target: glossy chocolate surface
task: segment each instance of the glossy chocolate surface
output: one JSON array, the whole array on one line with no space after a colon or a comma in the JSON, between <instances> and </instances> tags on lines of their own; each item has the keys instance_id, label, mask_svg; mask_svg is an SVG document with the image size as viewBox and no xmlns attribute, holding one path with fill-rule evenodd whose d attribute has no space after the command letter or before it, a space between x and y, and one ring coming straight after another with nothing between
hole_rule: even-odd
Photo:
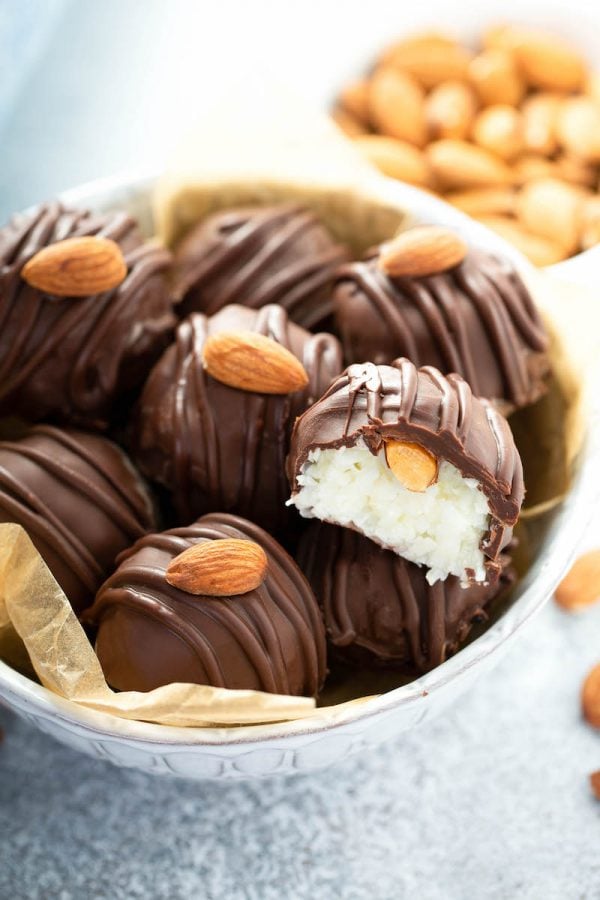
<instances>
[{"instance_id":1,"label":"glossy chocolate surface","mask_svg":"<svg viewBox=\"0 0 600 900\"><path fill-rule=\"evenodd\" d=\"M116 689L145 691L173 682L206 684L233 689L254 689L274 693L315 696L325 677L325 636L321 614L311 588L293 559L260 527L234 516L216 514L205 516L192 525L146 536L120 557L117 570L102 587L85 619L97 627L96 650L108 682ZM226 538L249 539L263 546L269 562L265 579L257 589L242 595L227 597L196 596L174 587L165 580L165 572L172 559L195 543Z\"/></svg>"},{"instance_id":2,"label":"glossy chocolate surface","mask_svg":"<svg viewBox=\"0 0 600 900\"><path fill-rule=\"evenodd\" d=\"M332 311L332 291L334 275L338 266L350 257L343 245L336 244L325 228L311 212L293 204L282 204L277 206L234 209L216 213L201 222L184 238L175 253L175 295L182 300L181 309L184 315L195 311L212 315L231 302L257 309L269 303L277 303L285 308L291 320L309 329L321 328Z\"/></svg>"},{"instance_id":3,"label":"glossy chocolate surface","mask_svg":"<svg viewBox=\"0 0 600 900\"><path fill-rule=\"evenodd\" d=\"M408 357L416 366L433 365L444 373L458 373L468 381L475 395L489 398L504 414L536 401L545 391L544 379L550 369L547 355L548 341L542 322L526 286L510 262L480 250L471 250L461 264L442 274L417 278L389 278L379 266L377 254L364 261L341 267L334 292L335 315L348 364L369 360L376 364L388 364L398 357Z\"/></svg>"},{"instance_id":4,"label":"glossy chocolate surface","mask_svg":"<svg viewBox=\"0 0 600 900\"><path fill-rule=\"evenodd\" d=\"M180 521L189 521L201 514L221 510L242 515L275 532L286 526L291 512L284 507L289 494L285 471L285 462L293 420L325 390L341 370L341 348L336 338L326 333L313 335L291 322L282 306L268 305L257 311L231 304L211 318L195 313L178 325L175 343L165 352L148 379L139 404L135 434L135 457L144 473L171 491ZM214 379L204 371L202 357L203 346L208 335L231 330L253 331L270 337L291 351L303 364L309 377L309 385L305 390L285 395L260 394L230 387Z\"/></svg>"},{"instance_id":5,"label":"glossy chocolate surface","mask_svg":"<svg viewBox=\"0 0 600 900\"><path fill-rule=\"evenodd\" d=\"M314 521L303 537L296 558L311 584L324 613L327 635L336 657L350 663L373 664L404 669L408 672L425 672L440 664L457 650L467 637L473 624L487 619L485 609L491 600L513 583L515 575L507 555L500 556L501 571L487 585L475 584L463 587L454 575L430 585L425 578L426 570L407 561L351 530Z\"/></svg>"},{"instance_id":6,"label":"glossy chocolate surface","mask_svg":"<svg viewBox=\"0 0 600 900\"><path fill-rule=\"evenodd\" d=\"M137 388L171 336L175 321L165 274L171 262L171 254L155 245L144 242L134 220L124 212L97 214L67 209L56 201L15 217L0 232L0 415L17 415L32 422L47 418L97 428L105 427L121 394ZM56 297L43 293L27 284L20 276L24 264L42 248L66 238L92 235L107 237L119 243L129 270L124 282L112 290L85 298Z\"/></svg>"},{"instance_id":7,"label":"glossy chocolate surface","mask_svg":"<svg viewBox=\"0 0 600 900\"><path fill-rule=\"evenodd\" d=\"M14 522L23 525L77 613L91 603L98 588L112 569L117 555L148 531L156 527L153 505L147 489L123 452L113 443L102 437L70 429L63 430L48 426L36 426L20 441L0 441L0 522Z\"/></svg>"}]
</instances>

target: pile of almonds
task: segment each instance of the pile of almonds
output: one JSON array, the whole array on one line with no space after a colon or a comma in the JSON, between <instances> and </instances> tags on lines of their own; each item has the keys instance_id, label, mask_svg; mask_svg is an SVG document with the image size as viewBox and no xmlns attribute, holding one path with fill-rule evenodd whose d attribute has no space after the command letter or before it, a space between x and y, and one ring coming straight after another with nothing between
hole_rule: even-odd
<instances>
[{"instance_id":1,"label":"pile of almonds","mask_svg":"<svg viewBox=\"0 0 600 900\"><path fill-rule=\"evenodd\" d=\"M481 50L476 53L443 34L424 33L399 41L383 52L369 75L344 87L332 115L339 126L350 136L367 159L387 175L435 192L511 241L536 265L550 265L600 242L600 77L589 72L582 56L556 36L511 26L496 26L483 33Z\"/></svg>"}]
</instances>

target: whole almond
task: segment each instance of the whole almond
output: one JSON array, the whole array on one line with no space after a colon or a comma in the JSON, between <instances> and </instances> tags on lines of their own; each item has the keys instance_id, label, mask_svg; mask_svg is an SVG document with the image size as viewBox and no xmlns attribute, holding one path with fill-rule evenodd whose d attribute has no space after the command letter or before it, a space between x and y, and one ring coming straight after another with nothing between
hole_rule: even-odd
<instances>
[{"instance_id":1,"label":"whole almond","mask_svg":"<svg viewBox=\"0 0 600 900\"><path fill-rule=\"evenodd\" d=\"M468 77L468 70L473 54L465 48L453 42L424 40L420 41L406 42L397 46L395 52L387 58L388 65L396 67L410 74L426 89L430 89L443 82L454 80L466 81Z\"/></svg>"},{"instance_id":2,"label":"whole almond","mask_svg":"<svg viewBox=\"0 0 600 900\"><path fill-rule=\"evenodd\" d=\"M515 208L515 192L510 188L493 187L489 188L478 188L450 193L445 196L445 200L469 215L476 216L490 214L511 215Z\"/></svg>"},{"instance_id":3,"label":"whole almond","mask_svg":"<svg viewBox=\"0 0 600 900\"><path fill-rule=\"evenodd\" d=\"M558 118L564 99L554 93L540 93L527 98L522 106L523 128L523 141L527 151L544 155L551 155L558 147L557 135Z\"/></svg>"},{"instance_id":4,"label":"whole almond","mask_svg":"<svg viewBox=\"0 0 600 900\"><path fill-rule=\"evenodd\" d=\"M520 112L512 107L504 104L498 104L487 107L477 117L473 126L473 139L478 145L505 160L509 161L515 158L523 148L523 126Z\"/></svg>"},{"instance_id":5,"label":"whole almond","mask_svg":"<svg viewBox=\"0 0 600 900\"><path fill-rule=\"evenodd\" d=\"M394 42L394 43L385 48L379 58L379 63L383 64L394 63L402 58L406 51L413 52L416 48L427 51L431 47L455 47L457 44L456 39L447 33L436 30L425 30L410 35Z\"/></svg>"},{"instance_id":6,"label":"whole almond","mask_svg":"<svg viewBox=\"0 0 600 900\"><path fill-rule=\"evenodd\" d=\"M171 585L189 594L220 597L242 595L258 588L262 583L266 573L268 561L264 549L254 541L233 539L208 540L194 544L173 559L166 570L165 579Z\"/></svg>"},{"instance_id":7,"label":"whole almond","mask_svg":"<svg viewBox=\"0 0 600 900\"><path fill-rule=\"evenodd\" d=\"M519 34L513 48L515 58L527 83L534 88L564 91L575 91L582 88L586 75L586 65L580 54L557 36L535 31Z\"/></svg>"},{"instance_id":8,"label":"whole almond","mask_svg":"<svg viewBox=\"0 0 600 900\"><path fill-rule=\"evenodd\" d=\"M557 167L555 162L548 159L546 157L534 154L526 154L514 162L512 170L514 181L516 185L521 185L533 180L550 177L555 177L557 173Z\"/></svg>"},{"instance_id":9,"label":"whole almond","mask_svg":"<svg viewBox=\"0 0 600 900\"><path fill-rule=\"evenodd\" d=\"M409 490L415 492L423 492L436 481L438 472L438 464L436 458L428 451L420 445L415 443L396 440L387 440L384 445L385 456L389 468L400 483Z\"/></svg>"},{"instance_id":10,"label":"whole almond","mask_svg":"<svg viewBox=\"0 0 600 900\"><path fill-rule=\"evenodd\" d=\"M474 119L477 106L477 102L472 88L464 82L458 81L448 81L440 84L431 91L425 102L425 116L430 137L434 139L445 138L467 138Z\"/></svg>"},{"instance_id":11,"label":"whole almond","mask_svg":"<svg viewBox=\"0 0 600 900\"><path fill-rule=\"evenodd\" d=\"M566 99L562 105L557 122L557 133L560 144L568 151L586 160L593 162L600 162L600 106L591 99L584 96L579 96Z\"/></svg>"},{"instance_id":12,"label":"whole almond","mask_svg":"<svg viewBox=\"0 0 600 900\"><path fill-rule=\"evenodd\" d=\"M339 102L342 108L365 126L368 126L369 110L369 85L367 79L360 79L348 83L343 89L339 97Z\"/></svg>"},{"instance_id":13,"label":"whole almond","mask_svg":"<svg viewBox=\"0 0 600 900\"><path fill-rule=\"evenodd\" d=\"M354 143L367 160L384 174L390 177L422 187L430 187L432 183L431 171L423 152L413 145L407 142L381 135L364 135L357 138Z\"/></svg>"},{"instance_id":14,"label":"whole almond","mask_svg":"<svg viewBox=\"0 0 600 900\"><path fill-rule=\"evenodd\" d=\"M597 174L596 167L592 164L572 154L564 154L556 159L556 175L570 183L584 187L595 187L597 180Z\"/></svg>"},{"instance_id":15,"label":"whole almond","mask_svg":"<svg viewBox=\"0 0 600 900\"><path fill-rule=\"evenodd\" d=\"M219 332L208 337L203 347L203 359L204 367L210 376L231 387L266 394L284 394L303 389L308 383L308 376L302 364L291 352L271 338L252 332Z\"/></svg>"},{"instance_id":16,"label":"whole almond","mask_svg":"<svg viewBox=\"0 0 600 900\"><path fill-rule=\"evenodd\" d=\"M548 178L528 183L517 196L516 212L524 227L535 234L545 237L564 247L567 253L573 253L578 247L583 202L586 196L583 189L554 178Z\"/></svg>"},{"instance_id":17,"label":"whole almond","mask_svg":"<svg viewBox=\"0 0 600 900\"><path fill-rule=\"evenodd\" d=\"M31 286L47 294L64 297L84 297L108 291L118 286L127 276L127 267L119 245L112 240L101 237L89 236L69 238L49 245L38 252L26 263L21 272L22 278Z\"/></svg>"},{"instance_id":18,"label":"whole almond","mask_svg":"<svg viewBox=\"0 0 600 900\"><path fill-rule=\"evenodd\" d=\"M462 238L455 232L439 226L418 226L397 235L381 249L378 261L380 267L389 277L423 277L445 271L458 265L466 256L468 249Z\"/></svg>"},{"instance_id":19,"label":"whole almond","mask_svg":"<svg viewBox=\"0 0 600 900\"><path fill-rule=\"evenodd\" d=\"M589 724L596 728L600 728L600 665L596 665L590 672L586 678L583 685L581 697L583 714Z\"/></svg>"},{"instance_id":20,"label":"whole almond","mask_svg":"<svg viewBox=\"0 0 600 900\"><path fill-rule=\"evenodd\" d=\"M426 139L426 128L424 108L424 92L417 82L408 73L389 67L385 67L376 71L370 81L368 98L369 108L369 119L377 130L388 136L407 141L417 146L423 146Z\"/></svg>"},{"instance_id":21,"label":"whole almond","mask_svg":"<svg viewBox=\"0 0 600 900\"><path fill-rule=\"evenodd\" d=\"M425 152L434 175L444 189L448 190L487 186L505 185L512 182L512 174L506 163L488 151L464 141L446 139L431 143Z\"/></svg>"},{"instance_id":22,"label":"whole almond","mask_svg":"<svg viewBox=\"0 0 600 900\"><path fill-rule=\"evenodd\" d=\"M362 123L343 108L337 107L331 111L331 116L336 125L349 137L358 137L365 134L366 130Z\"/></svg>"},{"instance_id":23,"label":"whole almond","mask_svg":"<svg viewBox=\"0 0 600 900\"><path fill-rule=\"evenodd\" d=\"M600 195L596 195L585 199L582 210L580 241L582 249L586 250L600 243Z\"/></svg>"},{"instance_id":24,"label":"whole almond","mask_svg":"<svg viewBox=\"0 0 600 900\"><path fill-rule=\"evenodd\" d=\"M521 224L515 220L505 216L493 215L484 215L475 217L484 225L497 233L506 240L514 245L536 266L549 266L561 261L566 258L568 254L563 246L529 231Z\"/></svg>"},{"instance_id":25,"label":"whole almond","mask_svg":"<svg viewBox=\"0 0 600 900\"><path fill-rule=\"evenodd\" d=\"M525 91L525 85L511 54L502 49L490 49L479 54L471 61L468 72L469 78L477 93L483 105L507 104L515 107L520 103Z\"/></svg>"},{"instance_id":26,"label":"whole almond","mask_svg":"<svg viewBox=\"0 0 600 900\"><path fill-rule=\"evenodd\" d=\"M556 602L565 609L571 611L586 608L600 599L600 548L584 554L576 561L555 592Z\"/></svg>"},{"instance_id":27,"label":"whole almond","mask_svg":"<svg viewBox=\"0 0 600 900\"><path fill-rule=\"evenodd\" d=\"M596 798L600 800L600 770L590 774L590 785L593 793Z\"/></svg>"}]
</instances>

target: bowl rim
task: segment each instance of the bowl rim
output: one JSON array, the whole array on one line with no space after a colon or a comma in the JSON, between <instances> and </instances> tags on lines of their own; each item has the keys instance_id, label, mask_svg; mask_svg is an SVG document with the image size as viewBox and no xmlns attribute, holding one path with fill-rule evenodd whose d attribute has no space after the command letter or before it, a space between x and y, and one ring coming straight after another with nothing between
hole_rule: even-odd
<instances>
[{"instance_id":1,"label":"bowl rim","mask_svg":"<svg viewBox=\"0 0 600 900\"><path fill-rule=\"evenodd\" d=\"M303 735L320 735L345 725L379 716L398 707L424 699L466 676L469 670L496 654L548 601L574 555L579 541L600 497L600 480L596 478L594 461L600 453L600 406L599 402L591 413L578 468L569 492L562 502L545 540L545 552L534 563L522 582L522 592L506 612L481 635L435 669L406 684L349 706L323 721L318 716L280 723L239 726L192 727L172 726L124 718L81 705L59 696L0 661L0 696L17 708L24 705L42 717L58 719L67 729L82 730L109 740L161 745L230 748L244 744L261 744ZM523 257L502 239L439 199L408 185L378 175L373 178L373 195L409 208L411 216L454 226L476 240L498 249L523 266ZM149 192L158 176L155 172L126 172L89 182L61 193L59 199L67 203L111 206L123 200L111 199L112 195Z\"/></svg>"}]
</instances>

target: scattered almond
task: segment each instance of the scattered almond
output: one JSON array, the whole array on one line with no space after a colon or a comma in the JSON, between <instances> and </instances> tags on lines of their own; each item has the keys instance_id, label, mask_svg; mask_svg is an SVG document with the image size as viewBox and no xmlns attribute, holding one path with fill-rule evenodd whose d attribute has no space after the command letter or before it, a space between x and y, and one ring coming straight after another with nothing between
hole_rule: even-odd
<instances>
[{"instance_id":1,"label":"scattered almond","mask_svg":"<svg viewBox=\"0 0 600 900\"><path fill-rule=\"evenodd\" d=\"M47 294L64 297L84 297L108 291L118 286L127 276L127 267L119 245L110 239L100 237L90 236L69 238L49 245L38 252L26 263L22 270L22 278L31 286Z\"/></svg>"},{"instance_id":2,"label":"scattered almond","mask_svg":"<svg viewBox=\"0 0 600 900\"><path fill-rule=\"evenodd\" d=\"M593 793L596 798L600 800L600 770L590 774L590 785Z\"/></svg>"},{"instance_id":3,"label":"scattered almond","mask_svg":"<svg viewBox=\"0 0 600 900\"><path fill-rule=\"evenodd\" d=\"M445 189L457 189L510 184L512 180L511 172L506 163L484 149L463 141L448 139L431 143L426 149L426 155L435 177Z\"/></svg>"},{"instance_id":4,"label":"scattered almond","mask_svg":"<svg viewBox=\"0 0 600 900\"><path fill-rule=\"evenodd\" d=\"M342 91L340 95L339 101L343 109L355 119L362 123L364 127L368 127L369 111L369 83L367 79L359 79L348 84Z\"/></svg>"},{"instance_id":5,"label":"scattered almond","mask_svg":"<svg viewBox=\"0 0 600 900\"><path fill-rule=\"evenodd\" d=\"M445 197L446 201L450 203L467 214L474 216L489 214L509 215L513 214L515 207L515 192L510 188L492 188L479 188L449 193Z\"/></svg>"},{"instance_id":6,"label":"scattered almond","mask_svg":"<svg viewBox=\"0 0 600 900\"><path fill-rule=\"evenodd\" d=\"M308 383L308 376L302 364L291 352L271 338L252 332L243 332L219 332L208 337L203 347L203 359L204 367L209 375L228 386L248 391L270 394L284 394L303 389Z\"/></svg>"},{"instance_id":7,"label":"scattered almond","mask_svg":"<svg viewBox=\"0 0 600 900\"><path fill-rule=\"evenodd\" d=\"M522 106L523 128L523 138L525 149L531 152L547 155L554 153L557 148L557 122L563 99L558 95L550 93L540 93L527 98Z\"/></svg>"},{"instance_id":8,"label":"scattered almond","mask_svg":"<svg viewBox=\"0 0 600 900\"><path fill-rule=\"evenodd\" d=\"M566 150L586 160L594 162L600 162L600 106L589 98L581 96L566 99L561 107L557 122L557 133L559 141Z\"/></svg>"},{"instance_id":9,"label":"scattered almond","mask_svg":"<svg viewBox=\"0 0 600 900\"><path fill-rule=\"evenodd\" d=\"M234 539L209 540L194 544L173 559L167 568L165 576L167 583L189 594L220 597L241 595L256 589L262 584L266 573L268 561L265 552L261 546L253 541Z\"/></svg>"},{"instance_id":10,"label":"scattered almond","mask_svg":"<svg viewBox=\"0 0 600 900\"><path fill-rule=\"evenodd\" d=\"M485 215L476 217L480 222L514 245L536 266L548 266L560 262L568 255L563 246L529 231L517 221L507 217L495 215Z\"/></svg>"},{"instance_id":11,"label":"scattered almond","mask_svg":"<svg viewBox=\"0 0 600 900\"><path fill-rule=\"evenodd\" d=\"M490 49L479 54L470 63L468 72L470 80L477 92L482 105L508 104L514 107L520 103L525 91L525 85L511 54L501 49Z\"/></svg>"},{"instance_id":12,"label":"scattered almond","mask_svg":"<svg viewBox=\"0 0 600 900\"><path fill-rule=\"evenodd\" d=\"M596 728L600 728L600 663L592 669L586 678L583 685L581 698L583 714L589 724Z\"/></svg>"},{"instance_id":13,"label":"scattered almond","mask_svg":"<svg viewBox=\"0 0 600 900\"><path fill-rule=\"evenodd\" d=\"M387 440L384 446L387 464L400 483L409 490L415 492L423 492L436 481L438 472L438 464L436 458L428 451L417 443L394 440Z\"/></svg>"},{"instance_id":14,"label":"scattered almond","mask_svg":"<svg viewBox=\"0 0 600 900\"><path fill-rule=\"evenodd\" d=\"M432 182L431 170L422 151L408 142L381 135L364 135L355 141L356 146L365 157L384 174L390 177L422 187L430 187Z\"/></svg>"},{"instance_id":15,"label":"scattered almond","mask_svg":"<svg viewBox=\"0 0 600 900\"><path fill-rule=\"evenodd\" d=\"M425 115L429 133L432 138L466 138L470 131L475 115L477 104L473 89L464 82L456 81L446 81L434 88L429 95L425 103Z\"/></svg>"},{"instance_id":16,"label":"scattered almond","mask_svg":"<svg viewBox=\"0 0 600 900\"><path fill-rule=\"evenodd\" d=\"M462 238L455 232L439 226L419 226L399 234L382 248L378 261L382 270L391 277L423 277L445 271L456 266L465 258L468 248Z\"/></svg>"},{"instance_id":17,"label":"scattered almond","mask_svg":"<svg viewBox=\"0 0 600 900\"><path fill-rule=\"evenodd\" d=\"M528 183L522 190L517 199L516 212L524 227L535 234L545 237L559 245L563 246L567 254L573 253L578 247L583 203L586 195L582 189L553 178L547 178Z\"/></svg>"},{"instance_id":18,"label":"scattered almond","mask_svg":"<svg viewBox=\"0 0 600 900\"><path fill-rule=\"evenodd\" d=\"M486 108L477 117L473 126L473 138L478 145L505 160L509 161L515 158L523 148L523 129L521 116L518 111L508 105L498 104Z\"/></svg>"},{"instance_id":19,"label":"scattered almond","mask_svg":"<svg viewBox=\"0 0 600 900\"><path fill-rule=\"evenodd\" d=\"M378 69L370 81L368 98L369 106L369 117L376 129L389 136L407 141L417 146L423 146L426 139L426 128L424 108L424 94L422 89L411 75L390 67Z\"/></svg>"},{"instance_id":20,"label":"scattered almond","mask_svg":"<svg viewBox=\"0 0 600 900\"><path fill-rule=\"evenodd\" d=\"M600 548L584 554L576 561L555 592L556 602L565 609L571 611L587 607L600 599Z\"/></svg>"}]
</instances>

